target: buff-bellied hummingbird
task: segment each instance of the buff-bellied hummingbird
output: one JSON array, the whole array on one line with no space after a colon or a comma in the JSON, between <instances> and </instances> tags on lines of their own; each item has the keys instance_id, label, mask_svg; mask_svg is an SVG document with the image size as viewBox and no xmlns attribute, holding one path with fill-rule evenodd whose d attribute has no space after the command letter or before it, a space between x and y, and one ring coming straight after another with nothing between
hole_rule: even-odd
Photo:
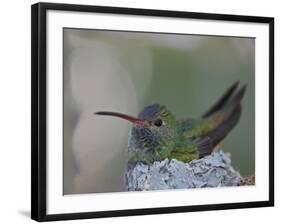
<instances>
[{"instance_id":1,"label":"buff-bellied hummingbird","mask_svg":"<svg viewBox=\"0 0 281 224\"><path fill-rule=\"evenodd\" d=\"M147 106L139 113L138 117L130 116L122 113L102 111L94 113L98 115L106 115L121 118L131 122L133 125L130 131L128 142L128 146L129 162L135 163L140 162L151 164L155 161L160 161L164 159L176 159L180 161L187 162L192 160L201 158L212 153L217 144L220 143L237 124L241 115L241 101L244 95L247 86L245 85L238 89L239 82L237 81L231 86L211 108L198 118L192 119L177 119L164 105L154 104Z\"/></svg>"}]
</instances>

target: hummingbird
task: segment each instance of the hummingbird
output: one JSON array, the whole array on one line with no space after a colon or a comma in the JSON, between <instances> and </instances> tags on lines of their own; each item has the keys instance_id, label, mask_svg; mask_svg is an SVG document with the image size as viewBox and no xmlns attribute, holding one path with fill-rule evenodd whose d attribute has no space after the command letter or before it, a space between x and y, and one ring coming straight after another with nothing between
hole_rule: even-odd
<instances>
[{"instance_id":1,"label":"hummingbird","mask_svg":"<svg viewBox=\"0 0 281 224\"><path fill-rule=\"evenodd\" d=\"M239 88L239 80L229 87L216 103L211 106L207 111L197 118L193 118L177 119L164 105L154 104L147 106L139 113L137 117L131 116L123 113L107 111L103 111L95 112L96 115L102 115L120 118L128 121L132 123L128 140L128 149L129 163L135 164L139 162L151 165L154 161L161 161L167 158L185 162L189 162L196 159L199 159L211 154L216 146L222 141L237 124L241 115L241 102L246 90L246 84Z\"/></svg>"}]
</instances>

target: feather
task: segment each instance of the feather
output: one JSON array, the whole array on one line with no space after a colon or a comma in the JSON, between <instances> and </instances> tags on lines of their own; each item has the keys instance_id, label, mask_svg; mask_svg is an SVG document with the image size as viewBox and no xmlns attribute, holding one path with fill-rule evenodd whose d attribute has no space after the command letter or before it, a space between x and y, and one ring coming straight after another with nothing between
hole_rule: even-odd
<instances>
[{"instance_id":1,"label":"feather","mask_svg":"<svg viewBox=\"0 0 281 224\"><path fill-rule=\"evenodd\" d=\"M207 111L202 115L202 118L206 118L210 116L221 109L228 101L231 97L237 88L239 83L239 81L237 81L231 86L230 86L227 90L215 104Z\"/></svg>"},{"instance_id":2,"label":"feather","mask_svg":"<svg viewBox=\"0 0 281 224\"><path fill-rule=\"evenodd\" d=\"M246 85L239 89L235 95L231 94L233 95L230 99L228 98L227 102L224 101L222 108L216 112L213 112L213 115L207 118L206 122L214 121L217 122L216 126L201 136L197 136L193 143L197 145L197 149L199 153L199 158L201 158L212 153L213 150L216 145L227 136L230 131L235 127L239 120L241 115L242 106L241 105L241 101L245 93L246 89Z\"/></svg>"}]
</instances>

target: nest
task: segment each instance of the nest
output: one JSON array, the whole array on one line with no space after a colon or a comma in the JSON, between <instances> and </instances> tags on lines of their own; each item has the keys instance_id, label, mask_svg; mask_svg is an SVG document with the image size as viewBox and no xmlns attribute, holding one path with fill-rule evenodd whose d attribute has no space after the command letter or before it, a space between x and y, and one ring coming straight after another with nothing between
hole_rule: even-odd
<instances>
[{"instance_id":1,"label":"nest","mask_svg":"<svg viewBox=\"0 0 281 224\"><path fill-rule=\"evenodd\" d=\"M215 187L234 186L245 185L240 183L246 178L242 178L239 172L234 169L231 165L231 158L221 150L212 153L212 154L201 159L190 161L192 162L186 163L174 159L170 160L166 159L162 161L157 161L150 165L139 163L132 167L129 167L124 176L125 187L127 191L138 191L157 190L176 189L199 188Z\"/></svg>"}]
</instances>

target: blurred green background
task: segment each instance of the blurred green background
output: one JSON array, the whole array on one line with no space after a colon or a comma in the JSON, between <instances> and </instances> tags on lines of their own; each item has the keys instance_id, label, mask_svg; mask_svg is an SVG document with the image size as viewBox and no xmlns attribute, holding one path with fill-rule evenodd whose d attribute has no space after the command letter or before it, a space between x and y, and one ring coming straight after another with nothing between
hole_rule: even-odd
<instances>
[{"instance_id":1,"label":"blurred green background","mask_svg":"<svg viewBox=\"0 0 281 224\"><path fill-rule=\"evenodd\" d=\"M123 173L126 166L126 154L127 140L130 124L117 119L96 117L92 112L100 110L112 110L136 115L143 107L153 103L163 104L179 118L198 117L212 105L231 84L238 80L243 84L247 82L247 91L243 101L243 109L240 122L221 144L224 151L231 153L233 167L243 175L250 175L255 173L255 39L249 38L191 35L168 34L72 29L64 29L64 194L81 193L123 191Z\"/></svg>"}]
</instances>

